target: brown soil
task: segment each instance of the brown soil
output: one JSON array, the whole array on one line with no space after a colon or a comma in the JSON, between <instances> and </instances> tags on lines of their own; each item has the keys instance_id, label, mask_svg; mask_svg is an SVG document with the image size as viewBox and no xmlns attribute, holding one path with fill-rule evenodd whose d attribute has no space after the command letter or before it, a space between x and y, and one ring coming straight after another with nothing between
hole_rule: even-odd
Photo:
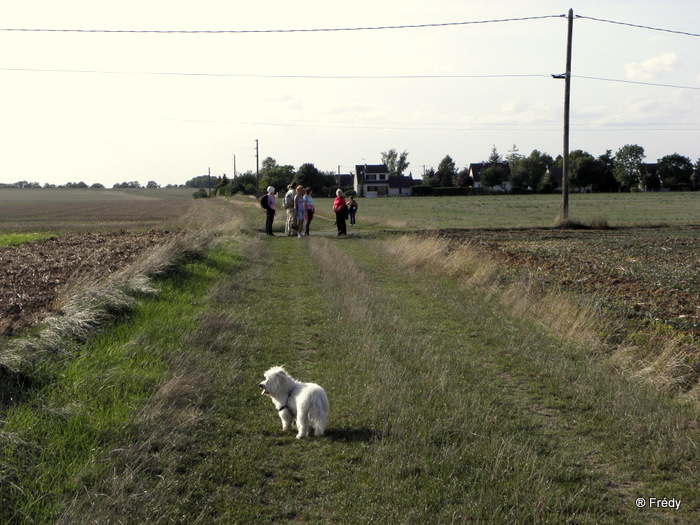
<instances>
[{"instance_id":1,"label":"brown soil","mask_svg":"<svg viewBox=\"0 0 700 525\"><path fill-rule=\"evenodd\" d=\"M619 310L626 317L644 322L662 323L696 337L700 335L700 226L656 228L631 228L601 231L562 231L547 229L445 231L441 233L458 242L467 242L502 262L504 271L516 278L524 271L537 278L547 288L607 298L607 303Z\"/></svg>"},{"instance_id":2,"label":"brown soil","mask_svg":"<svg viewBox=\"0 0 700 525\"><path fill-rule=\"evenodd\" d=\"M0 247L0 335L12 335L36 323L54 311L56 298L59 291L69 280L78 281L84 276L95 275L107 275L127 266L147 249L167 241L178 233L153 230L146 233L72 233L11 247Z\"/></svg>"}]
</instances>

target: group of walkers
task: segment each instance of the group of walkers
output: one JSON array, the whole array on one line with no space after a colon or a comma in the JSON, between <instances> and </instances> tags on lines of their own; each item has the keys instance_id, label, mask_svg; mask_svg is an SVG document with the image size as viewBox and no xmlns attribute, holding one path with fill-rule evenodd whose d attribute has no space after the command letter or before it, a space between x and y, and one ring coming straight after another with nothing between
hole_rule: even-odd
<instances>
[{"instance_id":1,"label":"group of walkers","mask_svg":"<svg viewBox=\"0 0 700 525\"><path fill-rule=\"evenodd\" d=\"M292 181L283 199L283 207L286 211L285 235L302 237L309 235L310 224L314 216L315 210L313 202L313 193L310 187L305 188ZM351 196L346 200L341 189L337 189L333 209L336 217L337 235L342 236L347 235L346 226L346 220L350 218L350 224L354 225L358 206L356 200ZM266 234L270 236L274 235L272 229L274 218L276 213L275 188L271 186L267 188L267 194L261 198L261 206L266 210Z\"/></svg>"}]
</instances>

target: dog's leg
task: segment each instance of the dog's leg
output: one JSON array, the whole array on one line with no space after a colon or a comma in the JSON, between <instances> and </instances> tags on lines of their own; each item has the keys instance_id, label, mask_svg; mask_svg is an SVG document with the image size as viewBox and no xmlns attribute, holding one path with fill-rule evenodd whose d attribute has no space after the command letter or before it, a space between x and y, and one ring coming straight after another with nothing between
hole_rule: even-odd
<instances>
[{"instance_id":1,"label":"dog's leg","mask_svg":"<svg viewBox=\"0 0 700 525\"><path fill-rule=\"evenodd\" d=\"M325 426L324 422L320 419L317 419L314 423L314 435L317 436L323 436L325 431Z\"/></svg>"},{"instance_id":2,"label":"dog's leg","mask_svg":"<svg viewBox=\"0 0 700 525\"><path fill-rule=\"evenodd\" d=\"M280 412L279 411L280 420L281 418L282 422L283 431L288 431L291 427L291 425L293 418L289 410L284 410Z\"/></svg>"},{"instance_id":3,"label":"dog's leg","mask_svg":"<svg viewBox=\"0 0 700 525\"><path fill-rule=\"evenodd\" d=\"M306 412L299 411L297 415L297 421L298 433L296 437L298 439L300 439L308 436L309 424L308 420L308 416Z\"/></svg>"}]
</instances>

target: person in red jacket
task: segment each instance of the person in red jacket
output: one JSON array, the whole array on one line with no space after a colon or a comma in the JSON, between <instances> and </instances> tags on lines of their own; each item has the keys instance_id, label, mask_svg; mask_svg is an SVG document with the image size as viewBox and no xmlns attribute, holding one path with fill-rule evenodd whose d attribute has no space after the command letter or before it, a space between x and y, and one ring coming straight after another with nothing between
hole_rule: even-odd
<instances>
[{"instance_id":1,"label":"person in red jacket","mask_svg":"<svg viewBox=\"0 0 700 525\"><path fill-rule=\"evenodd\" d=\"M346 228L346 221L348 213L347 208L346 202L341 189L336 190L336 197L334 201L333 209L335 213L336 217L336 223L338 231L337 236L347 235Z\"/></svg>"}]
</instances>

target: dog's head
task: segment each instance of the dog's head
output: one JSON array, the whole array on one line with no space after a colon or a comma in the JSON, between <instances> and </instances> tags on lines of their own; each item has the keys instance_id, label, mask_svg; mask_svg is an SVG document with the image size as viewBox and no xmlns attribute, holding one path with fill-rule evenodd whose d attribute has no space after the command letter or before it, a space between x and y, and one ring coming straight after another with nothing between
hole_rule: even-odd
<instances>
[{"instance_id":1,"label":"dog's head","mask_svg":"<svg viewBox=\"0 0 700 525\"><path fill-rule=\"evenodd\" d=\"M289 391L290 387L291 378L287 372L281 367L273 367L264 373L265 380L258 385L262 390L262 395L274 396L279 393Z\"/></svg>"}]
</instances>

